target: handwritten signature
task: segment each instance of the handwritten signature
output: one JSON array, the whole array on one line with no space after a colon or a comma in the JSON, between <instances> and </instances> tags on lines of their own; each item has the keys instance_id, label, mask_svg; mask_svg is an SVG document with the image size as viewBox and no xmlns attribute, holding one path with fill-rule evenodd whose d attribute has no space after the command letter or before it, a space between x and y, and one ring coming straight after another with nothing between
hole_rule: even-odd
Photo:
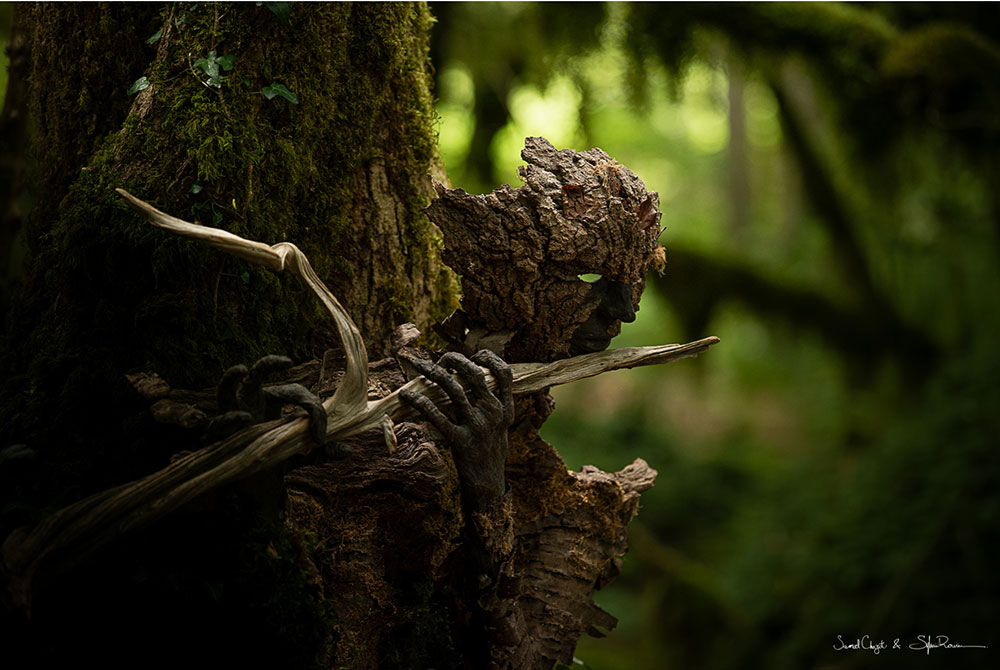
<instances>
[{"instance_id":1,"label":"handwritten signature","mask_svg":"<svg viewBox=\"0 0 1000 670\"><path fill-rule=\"evenodd\" d=\"M917 651L925 651L928 656L931 650L937 648L950 649L973 648L986 649L987 645L974 645L951 643L949 636L941 635L934 636L926 635L917 635L918 642L909 645L909 649Z\"/></svg>"},{"instance_id":2,"label":"handwritten signature","mask_svg":"<svg viewBox=\"0 0 1000 670\"><path fill-rule=\"evenodd\" d=\"M844 642L841 635L837 635L838 643L833 646L833 649L837 651L850 650L867 650L877 655L888 647L883 639L876 642L867 635L865 635L851 643Z\"/></svg>"},{"instance_id":3,"label":"handwritten signature","mask_svg":"<svg viewBox=\"0 0 1000 670\"><path fill-rule=\"evenodd\" d=\"M903 650L900 639L896 638L892 641L891 645L884 640L875 640L869 636L865 635L850 642L844 642L842 635L837 635L838 642L832 646L835 651L856 650L865 650L877 655L884 651L891 650ZM988 645L959 644L950 642L949 636L943 635L932 636L928 635L916 635L917 642L909 644L907 648L914 651L923 651L929 656L931 649L987 649Z\"/></svg>"}]
</instances>

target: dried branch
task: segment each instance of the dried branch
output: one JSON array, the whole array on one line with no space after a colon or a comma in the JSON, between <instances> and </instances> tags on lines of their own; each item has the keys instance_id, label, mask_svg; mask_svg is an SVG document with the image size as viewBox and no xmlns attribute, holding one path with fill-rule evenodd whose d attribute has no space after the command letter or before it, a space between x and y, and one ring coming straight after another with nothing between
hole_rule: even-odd
<instances>
[{"instance_id":1,"label":"dried branch","mask_svg":"<svg viewBox=\"0 0 1000 670\"><path fill-rule=\"evenodd\" d=\"M32 529L17 529L7 537L2 547L4 566L10 579L8 586L15 603L30 610L32 581L44 559L46 570L55 571L72 563L120 535L143 526L171 512L209 490L279 465L294 455L307 452L316 445L308 434L308 419L291 417L276 421L252 426L225 440L178 459L165 468L143 478L96 494L58 511ZM347 360L345 375L335 394L323 403L328 415L327 440L340 440L374 428L385 430L389 422L417 418L412 409L399 401L399 390L378 401L367 402L368 365L366 347L354 322L313 271L306 256L291 243L281 243L270 247L215 228L196 225L171 217L118 188L118 192L154 225L220 248L242 258L278 271L288 269L304 280L332 314L343 341ZM665 363L698 355L719 340L713 336L696 342L603 351L545 364L513 364L514 393L529 393L613 370ZM442 407L449 402L439 388L420 376L402 387L425 395ZM495 389L495 382L490 375L487 382Z\"/></svg>"},{"instance_id":2,"label":"dried branch","mask_svg":"<svg viewBox=\"0 0 1000 670\"><path fill-rule=\"evenodd\" d=\"M271 246L245 239L220 229L189 223L166 214L122 189L115 189L128 203L154 225L172 232L219 248L250 262L264 266L277 272L287 269L301 278L317 296L332 316L343 343L347 361L345 376L334 396L323 403L327 410L350 414L365 407L367 395L367 353L360 332L347 312L315 273L307 257L293 244L284 242Z\"/></svg>"}]
</instances>

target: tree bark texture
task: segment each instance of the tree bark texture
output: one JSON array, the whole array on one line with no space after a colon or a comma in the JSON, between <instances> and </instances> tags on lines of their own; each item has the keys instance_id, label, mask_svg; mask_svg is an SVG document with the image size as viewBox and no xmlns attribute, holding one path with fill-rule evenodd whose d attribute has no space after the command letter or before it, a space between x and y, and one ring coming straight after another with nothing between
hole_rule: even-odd
<instances>
[{"instance_id":1,"label":"tree bark texture","mask_svg":"<svg viewBox=\"0 0 1000 670\"><path fill-rule=\"evenodd\" d=\"M639 177L598 148L587 151L558 150L543 137L528 137L521 155L527 165L518 169L524 185L515 189L506 184L486 195L471 195L462 190L436 186L438 195L427 212L445 236L444 260L462 275L462 303L470 339L478 329L490 335L505 334L505 355L512 361L543 361L568 356L572 334L597 307L589 297L592 288L577 275L593 273L631 286L633 308L637 308L649 267L664 268L663 249L658 245L660 215L658 193L648 191Z\"/></svg>"},{"instance_id":2,"label":"tree bark texture","mask_svg":"<svg viewBox=\"0 0 1000 670\"><path fill-rule=\"evenodd\" d=\"M570 664L578 637L614 628L616 619L593 604L591 592L613 580L626 549L624 527L637 511L639 493L651 487L656 474L640 459L619 473L609 474L592 469L569 473L553 447L537 437L537 428L552 409L548 394L529 396L519 403L520 418L511 431L511 452L506 473L511 490L506 514L511 518L513 553L501 574L496 594L473 604L465 597L469 523L456 503L457 475L450 453L413 423L398 427L399 449L391 459L384 459L384 444L378 434L350 442L348 457L332 463L296 469L288 477L290 512L300 530L318 541L312 559L316 563L318 588L345 614L336 661L350 667L486 667L550 669L557 660ZM499 626L484 625L477 607L492 614L500 611Z\"/></svg>"}]
</instances>

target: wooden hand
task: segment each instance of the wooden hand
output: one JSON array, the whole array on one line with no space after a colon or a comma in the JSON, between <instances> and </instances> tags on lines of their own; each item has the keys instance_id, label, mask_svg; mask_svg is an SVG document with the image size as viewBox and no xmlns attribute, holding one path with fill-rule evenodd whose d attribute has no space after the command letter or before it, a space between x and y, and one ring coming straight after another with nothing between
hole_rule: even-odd
<instances>
[{"instance_id":1,"label":"wooden hand","mask_svg":"<svg viewBox=\"0 0 1000 670\"><path fill-rule=\"evenodd\" d=\"M227 435L253 424L280 418L282 406L293 404L306 410L310 418L310 434L319 445L326 440L327 416L319 398L299 384L288 384L263 387L263 381L267 375L288 369L292 364L292 360L284 356L270 355L262 358L249 369L243 365L237 365L227 370L219 384L217 391L217 401L222 414L213 418L208 428L211 435Z\"/></svg>"},{"instance_id":2,"label":"wooden hand","mask_svg":"<svg viewBox=\"0 0 1000 670\"><path fill-rule=\"evenodd\" d=\"M441 433L451 446L467 507L474 511L487 510L504 496L506 488L504 469L508 449L507 429L513 422L512 374L509 365L493 352L483 349L469 358L456 352L445 353L436 364L414 358L408 359L418 372L441 388L451 401L455 416L454 421L446 415L425 396L406 389L400 391L400 398L418 411ZM497 380L498 388L495 395L488 387L485 374L480 366L487 367ZM456 373L462 384L453 377L449 370Z\"/></svg>"}]
</instances>

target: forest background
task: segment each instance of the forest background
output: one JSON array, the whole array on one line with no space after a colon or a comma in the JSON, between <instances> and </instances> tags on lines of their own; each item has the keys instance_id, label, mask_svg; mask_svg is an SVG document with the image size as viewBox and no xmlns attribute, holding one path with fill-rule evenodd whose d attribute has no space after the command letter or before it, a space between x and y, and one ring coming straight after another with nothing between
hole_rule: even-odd
<instances>
[{"instance_id":1,"label":"forest background","mask_svg":"<svg viewBox=\"0 0 1000 670\"><path fill-rule=\"evenodd\" d=\"M591 668L740 668L995 667L1000 593L995 567L1000 556L1000 382L1000 78L1000 10L996 4L812 4L433 3L432 59L436 70L440 150L451 184L478 193L512 182L525 135L544 135L559 148L602 148L660 193L668 267L663 277L651 276L636 323L627 324L613 346L647 345L717 334L723 342L694 362L615 373L553 390L558 408L542 431L573 469L589 463L613 472L640 455L661 473L631 528L622 576L596 599L621 621L609 638L582 640L575 656ZM17 240L4 244L0 288L3 311L23 265ZM989 645L990 649L909 651L920 635L949 635L953 643ZM834 649L862 637L903 642L903 651L872 652ZM13 5L1 4L0 41L6 43ZM6 56L0 54L0 97L6 90Z\"/></svg>"}]
</instances>

